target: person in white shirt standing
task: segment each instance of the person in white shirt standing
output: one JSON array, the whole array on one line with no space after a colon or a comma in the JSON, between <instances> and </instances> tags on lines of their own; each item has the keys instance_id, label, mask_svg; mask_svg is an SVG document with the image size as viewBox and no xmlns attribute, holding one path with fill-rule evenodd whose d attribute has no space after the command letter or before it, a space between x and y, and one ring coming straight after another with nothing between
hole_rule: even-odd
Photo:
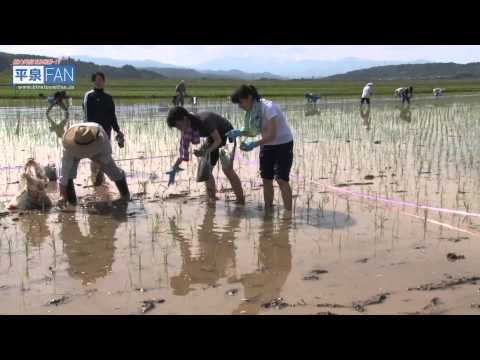
<instances>
[{"instance_id":1,"label":"person in white shirt standing","mask_svg":"<svg viewBox=\"0 0 480 360\"><path fill-rule=\"evenodd\" d=\"M367 103L368 106L370 106L370 97L373 93L373 83L368 83L363 89L362 93L361 102L361 106L365 103Z\"/></svg>"},{"instance_id":2,"label":"person in white shirt standing","mask_svg":"<svg viewBox=\"0 0 480 360\"><path fill-rule=\"evenodd\" d=\"M251 85L243 85L235 91L231 97L231 101L247 112L245 120L245 125L243 129L234 129L225 134L232 140L239 136L255 137L260 134L262 139L254 141L250 140L242 143L240 149L244 151L250 151L259 146L260 146L260 172L263 182L264 197L265 209L271 209L273 205L274 192L273 185L273 180L276 180L280 188L285 210L292 211L292 191L289 182L289 177L293 161L293 135L288 124L285 116L275 103L260 97L255 87Z\"/></svg>"}]
</instances>

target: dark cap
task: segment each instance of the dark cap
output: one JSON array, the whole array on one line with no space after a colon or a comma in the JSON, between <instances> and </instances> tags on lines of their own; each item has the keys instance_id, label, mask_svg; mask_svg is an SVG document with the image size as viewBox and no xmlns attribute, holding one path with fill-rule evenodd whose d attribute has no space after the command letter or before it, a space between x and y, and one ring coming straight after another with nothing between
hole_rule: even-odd
<instances>
[{"instance_id":1,"label":"dark cap","mask_svg":"<svg viewBox=\"0 0 480 360\"><path fill-rule=\"evenodd\" d=\"M54 93L54 99L63 98L61 99L66 98L67 98L67 95L65 91L58 91Z\"/></svg>"}]
</instances>

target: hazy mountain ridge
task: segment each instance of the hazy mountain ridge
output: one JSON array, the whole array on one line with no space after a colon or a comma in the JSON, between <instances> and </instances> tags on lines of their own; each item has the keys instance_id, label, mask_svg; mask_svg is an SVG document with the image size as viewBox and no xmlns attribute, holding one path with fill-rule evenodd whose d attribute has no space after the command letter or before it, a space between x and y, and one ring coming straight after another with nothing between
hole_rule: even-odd
<instances>
[{"instance_id":1,"label":"hazy mountain ridge","mask_svg":"<svg viewBox=\"0 0 480 360\"><path fill-rule=\"evenodd\" d=\"M77 76L88 76L97 71L103 71L108 78L115 78L119 79L123 78L140 79L165 79L166 77L158 73L143 69L138 69L130 65L126 65L121 67L117 67L106 65L99 65L92 62L87 62L76 60L72 58L68 58L61 62L64 63L71 63L76 65ZM0 52L0 72L8 70L14 58L31 58L48 59L54 57L44 56L40 56L28 54L12 54Z\"/></svg>"},{"instance_id":2,"label":"hazy mountain ridge","mask_svg":"<svg viewBox=\"0 0 480 360\"><path fill-rule=\"evenodd\" d=\"M451 62L449 63L408 64L384 66L379 66L360 70L352 71L327 77L326 79L333 80L362 80L366 81L381 80L393 80L416 79L422 80L435 79L465 79L480 78L480 62L461 64Z\"/></svg>"}]
</instances>

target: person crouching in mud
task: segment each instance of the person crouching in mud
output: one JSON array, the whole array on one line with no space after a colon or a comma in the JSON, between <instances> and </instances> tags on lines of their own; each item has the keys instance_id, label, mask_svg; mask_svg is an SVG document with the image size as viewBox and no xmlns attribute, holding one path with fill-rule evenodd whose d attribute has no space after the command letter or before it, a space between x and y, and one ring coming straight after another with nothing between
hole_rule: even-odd
<instances>
[{"instance_id":1,"label":"person crouching in mud","mask_svg":"<svg viewBox=\"0 0 480 360\"><path fill-rule=\"evenodd\" d=\"M285 116L276 104L269 100L262 99L253 85L243 85L235 91L231 97L231 101L247 112L243 129L235 129L226 134L229 138L234 139L239 136L254 137L261 133L261 139L256 141L246 141L241 144L240 149L244 151L250 151L259 146L260 146L260 171L263 182L265 208L270 210L273 206L274 191L273 184L273 179L275 178L280 188L285 210L292 211L292 191L289 182L289 177L293 161L293 135L288 124Z\"/></svg>"},{"instance_id":2,"label":"person crouching in mud","mask_svg":"<svg viewBox=\"0 0 480 360\"><path fill-rule=\"evenodd\" d=\"M94 88L85 93L82 105L84 112L86 122L92 122L100 124L102 126L110 141L112 129L117 133L116 140L121 149L124 145L124 135L120 130L115 111L115 104L112 96L104 91L105 80L105 76L103 72L97 72L92 75L91 79L93 83ZM99 170L99 165L92 162L91 165L92 180L94 186L99 186L103 184L104 180L103 172Z\"/></svg>"},{"instance_id":3,"label":"person crouching in mud","mask_svg":"<svg viewBox=\"0 0 480 360\"><path fill-rule=\"evenodd\" d=\"M180 150L179 156L172 168L166 173L170 176L168 186L174 183L176 174L181 170L179 166L184 161L189 161L189 149L190 143L199 145L201 137L206 137L207 140L202 147L194 152L197 157L204 156L209 153L212 167L216 165L220 156L219 149L226 145L227 138L226 133L234 128L230 122L218 114L210 112L201 112L194 114L189 112L183 107L178 106L171 109L167 117L167 123L170 128L175 128L181 131ZM222 166L222 170L229 181L236 196L237 203L244 204L245 202L244 195L240 179L233 168L233 159L231 159L229 166ZM216 186L212 173L206 183L207 194L210 202L216 201Z\"/></svg>"},{"instance_id":4,"label":"person crouching in mud","mask_svg":"<svg viewBox=\"0 0 480 360\"><path fill-rule=\"evenodd\" d=\"M72 205L76 205L77 201L73 180L76 178L78 165L81 159L87 158L99 165L101 170L116 184L121 196L121 200L126 201L130 201L130 195L124 171L117 167L112 157L112 149L109 137L105 130L97 123L86 122L72 125L66 132L63 138L63 153L61 163L62 163L59 181L60 195L60 199L57 206L62 207L68 202Z\"/></svg>"}]
</instances>

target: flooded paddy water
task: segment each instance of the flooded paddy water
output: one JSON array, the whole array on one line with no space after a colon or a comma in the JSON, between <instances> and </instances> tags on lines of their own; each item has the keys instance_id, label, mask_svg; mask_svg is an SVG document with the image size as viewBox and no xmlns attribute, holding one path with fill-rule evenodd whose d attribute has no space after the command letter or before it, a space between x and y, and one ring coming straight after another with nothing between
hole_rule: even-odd
<instances>
[{"instance_id":1,"label":"flooded paddy water","mask_svg":"<svg viewBox=\"0 0 480 360\"><path fill-rule=\"evenodd\" d=\"M117 117L127 142L122 150L114 143L114 157L126 172L133 201L123 207L111 202L118 196L113 182L96 188L91 185L88 160L83 160L75 183L81 204L61 211L4 213L4 208L17 191L17 181L27 158L32 157L44 165L50 160L58 164L61 153L60 142L47 126L44 101L0 101L0 214L0 314L411 314L477 314L480 310L480 276L480 199L479 195L480 127L480 96L457 96L438 99L416 97L408 111L391 99L373 99L370 113L359 110L358 99L331 99L310 108L299 100L279 99L295 135L292 187L295 199L293 215L284 214L277 187L274 212L265 214L258 165L258 149L247 153L238 150L234 165L241 178L246 195L246 206L237 205L221 170L214 168L219 198L215 206L207 206L203 184L195 183L196 157L179 174L176 186L167 187L167 172L178 153L178 133L165 125L166 108L153 101L138 103L116 101ZM196 110L217 111L238 126L244 114L235 106L219 100L201 103ZM75 101L70 116L73 122L82 120L81 109ZM56 183L48 187L52 200L58 200Z\"/></svg>"}]
</instances>

